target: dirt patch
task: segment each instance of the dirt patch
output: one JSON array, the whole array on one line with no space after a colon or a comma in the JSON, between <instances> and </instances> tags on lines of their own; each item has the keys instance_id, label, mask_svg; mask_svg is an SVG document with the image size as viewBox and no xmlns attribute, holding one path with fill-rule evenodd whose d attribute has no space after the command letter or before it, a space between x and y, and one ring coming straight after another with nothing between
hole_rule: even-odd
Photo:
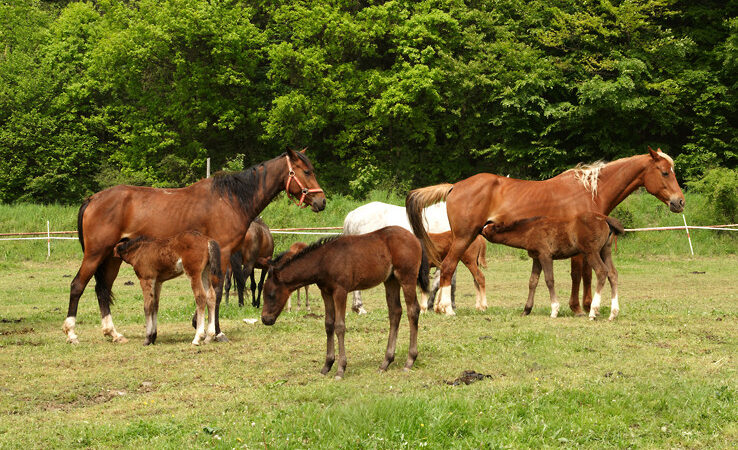
<instances>
[{"instance_id":1,"label":"dirt patch","mask_svg":"<svg viewBox=\"0 0 738 450\"><path fill-rule=\"evenodd\" d=\"M25 318L10 319L0 318L0 323L19 323L23 321L24 319Z\"/></svg>"},{"instance_id":2,"label":"dirt patch","mask_svg":"<svg viewBox=\"0 0 738 450\"><path fill-rule=\"evenodd\" d=\"M468 385L486 378L492 378L492 376L479 373L473 370L466 370L462 372L461 376L452 381L445 381L445 383L449 385L456 386L463 384Z\"/></svg>"},{"instance_id":3,"label":"dirt patch","mask_svg":"<svg viewBox=\"0 0 738 450\"><path fill-rule=\"evenodd\" d=\"M26 334L33 333L36 331L32 328L27 327L27 328L18 329L16 330L12 330L0 331L0 336L5 336L19 334Z\"/></svg>"},{"instance_id":4,"label":"dirt patch","mask_svg":"<svg viewBox=\"0 0 738 450\"><path fill-rule=\"evenodd\" d=\"M318 319L323 318L323 317L324 316L313 313L308 313L303 316L306 318Z\"/></svg>"}]
</instances>

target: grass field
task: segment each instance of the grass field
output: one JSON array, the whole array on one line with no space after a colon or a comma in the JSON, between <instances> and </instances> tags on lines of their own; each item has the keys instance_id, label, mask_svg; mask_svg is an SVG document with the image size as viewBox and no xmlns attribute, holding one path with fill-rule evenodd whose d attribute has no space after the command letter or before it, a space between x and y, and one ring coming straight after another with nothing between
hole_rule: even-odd
<instances>
[{"instance_id":1,"label":"grass field","mask_svg":"<svg viewBox=\"0 0 738 450\"><path fill-rule=\"evenodd\" d=\"M519 253L493 254L486 273L490 310L475 312L472 281L466 269L460 269L458 316L450 318L425 313L420 320L419 357L412 372L402 372L408 336L406 319L401 323L397 360L386 373L378 374L386 343L388 324L382 289L373 289L364 295L368 316L347 316L347 372L342 382L318 374L326 353L322 301L315 301L312 312L283 313L273 327L244 324L242 318L258 318L259 310L228 305L222 308L222 325L232 342L195 348L189 345L194 333L189 324L194 301L184 278L164 284L157 345L143 348L144 328L141 293L130 267L124 267L115 285L117 302L112 311L117 328L131 340L122 346L103 339L93 288L88 288L81 301L77 330L82 344L69 346L60 328L66 312L70 279L78 267L78 259L5 261L0 267L0 448L94 447L339 448L523 448L527 447L668 448L725 448L738 446L738 292L736 286L738 256L642 256L624 239L615 258L620 272L621 315L615 323L572 317L568 310L557 320L549 319L548 296L542 282L532 316L520 317L526 293L530 262ZM559 296L568 298L569 280L566 262L556 263ZM468 369L490 376L469 385L448 385ZM609 301L601 313L607 318Z\"/></svg>"}]
</instances>

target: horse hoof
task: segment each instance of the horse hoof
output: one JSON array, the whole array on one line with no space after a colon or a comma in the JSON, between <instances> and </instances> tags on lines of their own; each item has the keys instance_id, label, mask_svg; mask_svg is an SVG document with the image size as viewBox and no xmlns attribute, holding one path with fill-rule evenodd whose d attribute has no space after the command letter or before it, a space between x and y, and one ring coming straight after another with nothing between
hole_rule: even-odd
<instances>
[{"instance_id":1,"label":"horse hoof","mask_svg":"<svg viewBox=\"0 0 738 450\"><path fill-rule=\"evenodd\" d=\"M198 339L194 339L196 340L193 340L191 344L194 346L198 346L200 345L200 341Z\"/></svg>"},{"instance_id":2,"label":"horse hoof","mask_svg":"<svg viewBox=\"0 0 738 450\"><path fill-rule=\"evenodd\" d=\"M594 316L589 316L589 320L591 321L595 321L596 319L596 317Z\"/></svg>"},{"instance_id":3,"label":"horse hoof","mask_svg":"<svg viewBox=\"0 0 738 450\"><path fill-rule=\"evenodd\" d=\"M574 316L577 317L583 317L587 315L585 312L580 310L581 311L574 312Z\"/></svg>"},{"instance_id":4,"label":"horse hoof","mask_svg":"<svg viewBox=\"0 0 738 450\"><path fill-rule=\"evenodd\" d=\"M77 345L79 344L79 340L75 337L76 338L67 338L67 343L73 345Z\"/></svg>"},{"instance_id":5,"label":"horse hoof","mask_svg":"<svg viewBox=\"0 0 738 450\"><path fill-rule=\"evenodd\" d=\"M128 339L121 335L113 339L113 342L120 344L123 344L128 343Z\"/></svg>"},{"instance_id":6,"label":"horse hoof","mask_svg":"<svg viewBox=\"0 0 738 450\"><path fill-rule=\"evenodd\" d=\"M360 315L368 314L367 313L367 311L362 307L360 307L356 313Z\"/></svg>"},{"instance_id":7,"label":"horse hoof","mask_svg":"<svg viewBox=\"0 0 738 450\"><path fill-rule=\"evenodd\" d=\"M336 375L334 378L334 380L338 381L342 380L343 377L339 375Z\"/></svg>"},{"instance_id":8,"label":"horse hoof","mask_svg":"<svg viewBox=\"0 0 738 450\"><path fill-rule=\"evenodd\" d=\"M227 339L226 335L222 332L215 336L214 340L217 342L225 343L229 342L228 337Z\"/></svg>"}]
</instances>

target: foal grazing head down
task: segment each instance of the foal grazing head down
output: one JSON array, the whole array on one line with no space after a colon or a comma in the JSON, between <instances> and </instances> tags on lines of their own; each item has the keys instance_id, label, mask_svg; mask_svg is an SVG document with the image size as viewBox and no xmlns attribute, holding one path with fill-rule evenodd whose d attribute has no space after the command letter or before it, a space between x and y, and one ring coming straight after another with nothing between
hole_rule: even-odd
<instances>
[{"instance_id":1,"label":"foal grazing head down","mask_svg":"<svg viewBox=\"0 0 738 450\"><path fill-rule=\"evenodd\" d=\"M659 149L655 151L649 147L649 151L651 158L650 163L643 176L643 184L647 191L669 206L671 211L676 213L684 211L685 201L684 196L675 177L674 164L674 160Z\"/></svg>"}]
</instances>

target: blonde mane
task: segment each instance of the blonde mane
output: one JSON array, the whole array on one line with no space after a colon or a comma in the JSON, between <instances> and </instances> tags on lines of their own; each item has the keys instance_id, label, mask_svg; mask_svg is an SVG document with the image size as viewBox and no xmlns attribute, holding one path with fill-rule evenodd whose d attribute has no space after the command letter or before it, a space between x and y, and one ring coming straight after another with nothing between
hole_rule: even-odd
<instances>
[{"instance_id":1,"label":"blonde mane","mask_svg":"<svg viewBox=\"0 0 738 450\"><path fill-rule=\"evenodd\" d=\"M591 164L587 164L579 163L577 166L570 170L574 171L575 179L579 181L587 191L591 192L593 198L597 196L598 183L600 172L603 167L607 164L602 161L597 161Z\"/></svg>"}]
</instances>

